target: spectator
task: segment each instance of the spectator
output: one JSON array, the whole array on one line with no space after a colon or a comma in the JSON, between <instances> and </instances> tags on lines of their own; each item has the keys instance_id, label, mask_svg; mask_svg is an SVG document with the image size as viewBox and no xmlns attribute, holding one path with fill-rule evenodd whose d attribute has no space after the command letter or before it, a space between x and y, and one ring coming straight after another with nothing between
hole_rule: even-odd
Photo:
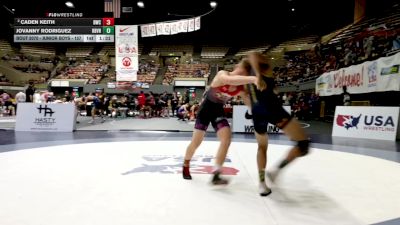
<instances>
[{"instance_id":1,"label":"spectator","mask_svg":"<svg viewBox=\"0 0 400 225\"><path fill-rule=\"evenodd\" d=\"M396 50L400 49L400 35L397 35L396 39L395 37L392 43L392 50Z\"/></svg>"},{"instance_id":2,"label":"spectator","mask_svg":"<svg viewBox=\"0 0 400 225\"><path fill-rule=\"evenodd\" d=\"M33 102L33 98L34 94L36 91L36 89L34 87L34 83L32 82L30 82L28 88L27 87L25 94L26 92L26 102Z\"/></svg>"},{"instance_id":3,"label":"spectator","mask_svg":"<svg viewBox=\"0 0 400 225\"><path fill-rule=\"evenodd\" d=\"M142 109L146 104L146 97L143 91L141 91L138 97L139 109Z\"/></svg>"},{"instance_id":4,"label":"spectator","mask_svg":"<svg viewBox=\"0 0 400 225\"><path fill-rule=\"evenodd\" d=\"M178 92L174 92L172 98L171 103L172 113L174 117L177 113L176 114L177 110L177 107L179 103L179 99L177 93Z\"/></svg>"},{"instance_id":5,"label":"spectator","mask_svg":"<svg viewBox=\"0 0 400 225\"><path fill-rule=\"evenodd\" d=\"M343 93L341 95L343 101L343 105L346 106L350 106L351 104L351 97L349 93L347 91L347 86L343 86Z\"/></svg>"},{"instance_id":6,"label":"spectator","mask_svg":"<svg viewBox=\"0 0 400 225\"><path fill-rule=\"evenodd\" d=\"M26 101L26 94L23 92L21 91L17 93L15 97L17 105L19 103L25 103Z\"/></svg>"}]
</instances>

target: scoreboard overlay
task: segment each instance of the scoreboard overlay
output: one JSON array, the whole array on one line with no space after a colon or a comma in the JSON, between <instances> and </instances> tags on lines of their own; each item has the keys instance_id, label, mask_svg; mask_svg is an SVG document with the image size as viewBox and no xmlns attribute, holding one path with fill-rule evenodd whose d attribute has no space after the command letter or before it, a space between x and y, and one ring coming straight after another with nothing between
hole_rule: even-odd
<instances>
[{"instance_id":1,"label":"scoreboard overlay","mask_svg":"<svg viewBox=\"0 0 400 225\"><path fill-rule=\"evenodd\" d=\"M18 43L31 42L43 43L44 42L54 42L89 43L114 42L115 37L114 36L115 32L114 27L114 18L35 18L16 18L14 22L14 42Z\"/></svg>"}]
</instances>

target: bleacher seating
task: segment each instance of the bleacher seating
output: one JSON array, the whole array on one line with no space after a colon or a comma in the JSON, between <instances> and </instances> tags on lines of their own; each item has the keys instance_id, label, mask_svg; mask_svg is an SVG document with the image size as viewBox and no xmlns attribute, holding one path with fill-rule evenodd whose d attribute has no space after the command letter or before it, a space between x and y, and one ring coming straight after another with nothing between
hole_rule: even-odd
<instances>
[{"instance_id":1,"label":"bleacher seating","mask_svg":"<svg viewBox=\"0 0 400 225\"><path fill-rule=\"evenodd\" d=\"M35 55L44 56L48 57L55 56L56 52L55 48L53 46L49 45L32 45L23 44L21 47L20 52L26 55Z\"/></svg>"},{"instance_id":2,"label":"bleacher seating","mask_svg":"<svg viewBox=\"0 0 400 225\"><path fill-rule=\"evenodd\" d=\"M80 46L70 47L68 48L66 53L66 57L85 57L90 56L95 46L93 45L82 45Z\"/></svg>"},{"instance_id":3,"label":"bleacher seating","mask_svg":"<svg viewBox=\"0 0 400 225\"><path fill-rule=\"evenodd\" d=\"M11 52L12 50L12 48L9 42L5 40L0 40L0 52L7 53L7 52Z\"/></svg>"},{"instance_id":4,"label":"bleacher seating","mask_svg":"<svg viewBox=\"0 0 400 225\"><path fill-rule=\"evenodd\" d=\"M351 25L341 33L336 36L329 41L328 44L337 44L346 40L354 38L367 31L371 31L376 28L383 28L387 32L393 31L397 30L400 26L400 5L397 4L392 7L385 12L384 11L384 16L377 18L367 18L360 21L356 23Z\"/></svg>"},{"instance_id":5,"label":"bleacher seating","mask_svg":"<svg viewBox=\"0 0 400 225\"><path fill-rule=\"evenodd\" d=\"M89 79L88 83L92 84L96 84L100 82L108 68L103 68L106 66L99 63L82 63L75 66L73 66L67 67L65 71L63 71L60 75L56 76L56 79Z\"/></svg>"},{"instance_id":6,"label":"bleacher seating","mask_svg":"<svg viewBox=\"0 0 400 225\"><path fill-rule=\"evenodd\" d=\"M199 78L208 77L210 68L209 64L203 64L205 63L201 64L183 64L169 65L166 73L165 74L163 82L164 85L170 85L172 82L174 78Z\"/></svg>"},{"instance_id":7,"label":"bleacher seating","mask_svg":"<svg viewBox=\"0 0 400 225\"><path fill-rule=\"evenodd\" d=\"M139 66L139 70L137 76L137 81L140 82L146 83L153 84L154 81L157 74L158 68L159 70L159 65L155 64L145 63L140 63Z\"/></svg>"},{"instance_id":8,"label":"bleacher seating","mask_svg":"<svg viewBox=\"0 0 400 225\"><path fill-rule=\"evenodd\" d=\"M13 85L13 82L9 81L9 80L4 74L0 73L0 85L7 86Z\"/></svg>"},{"instance_id":9,"label":"bleacher seating","mask_svg":"<svg viewBox=\"0 0 400 225\"><path fill-rule=\"evenodd\" d=\"M238 57L247 55L250 52L256 52L263 53L271 47L268 45L263 45L265 46L253 47L247 47L239 49L239 51L234 55L237 56L238 56Z\"/></svg>"},{"instance_id":10,"label":"bleacher seating","mask_svg":"<svg viewBox=\"0 0 400 225\"><path fill-rule=\"evenodd\" d=\"M224 58L227 53L229 49L229 47L219 46L204 46L202 47L201 56L203 58Z\"/></svg>"},{"instance_id":11,"label":"bleacher seating","mask_svg":"<svg viewBox=\"0 0 400 225\"><path fill-rule=\"evenodd\" d=\"M321 44L312 43L312 39L308 39L311 44L316 45L307 52L296 42L291 41L280 44L276 49L284 51L291 45L304 51L294 51L289 54L287 50L286 55L287 62L285 66L279 68L275 68L274 72L277 80L281 85L286 83L291 84L310 80L314 79L323 73L335 70L352 65L361 63L367 60L373 60L400 51L399 47L392 46L394 41L400 30L400 5L397 4L384 13L384 16L373 18L366 18L356 23L333 32L327 35L321 39Z\"/></svg>"},{"instance_id":12,"label":"bleacher seating","mask_svg":"<svg viewBox=\"0 0 400 225\"><path fill-rule=\"evenodd\" d=\"M177 53L177 52L181 53L185 52L188 55L192 55L193 53L193 45L157 45L152 48L150 55L155 55L158 53Z\"/></svg>"},{"instance_id":13,"label":"bleacher seating","mask_svg":"<svg viewBox=\"0 0 400 225\"><path fill-rule=\"evenodd\" d=\"M99 51L98 55L100 56L109 55L115 55L115 45L106 45Z\"/></svg>"}]
</instances>

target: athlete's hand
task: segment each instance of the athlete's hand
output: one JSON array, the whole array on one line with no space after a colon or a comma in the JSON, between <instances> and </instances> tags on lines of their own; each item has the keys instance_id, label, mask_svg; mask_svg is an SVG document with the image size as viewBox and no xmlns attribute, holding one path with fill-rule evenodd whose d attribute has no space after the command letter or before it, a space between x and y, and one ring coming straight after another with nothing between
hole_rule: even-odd
<instances>
[{"instance_id":1,"label":"athlete's hand","mask_svg":"<svg viewBox=\"0 0 400 225\"><path fill-rule=\"evenodd\" d=\"M257 85L258 81L257 83L258 80L256 76L251 76L252 82L252 84Z\"/></svg>"}]
</instances>

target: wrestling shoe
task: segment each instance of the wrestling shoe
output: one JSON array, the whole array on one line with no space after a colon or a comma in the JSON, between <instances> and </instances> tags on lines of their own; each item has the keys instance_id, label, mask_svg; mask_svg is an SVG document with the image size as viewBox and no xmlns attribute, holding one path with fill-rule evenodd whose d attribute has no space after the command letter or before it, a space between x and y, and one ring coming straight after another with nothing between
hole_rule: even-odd
<instances>
[{"instance_id":1,"label":"wrestling shoe","mask_svg":"<svg viewBox=\"0 0 400 225\"><path fill-rule=\"evenodd\" d=\"M229 183L228 180L224 179L220 177L221 172L219 171L215 171L213 174L213 176L211 182L214 185L227 185Z\"/></svg>"},{"instance_id":2,"label":"wrestling shoe","mask_svg":"<svg viewBox=\"0 0 400 225\"><path fill-rule=\"evenodd\" d=\"M190 174L190 167L183 166L182 172L183 178L184 179L191 180L192 178Z\"/></svg>"},{"instance_id":3,"label":"wrestling shoe","mask_svg":"<svg viewBox=\"0 0 400 225\"><path fill-rule=\"evenodd\" d=\"M265 182L260 182L259 185L259 192L260 196L268 196L272 192L270 188L267 186Z\"/></svg>"}]
</instances>

